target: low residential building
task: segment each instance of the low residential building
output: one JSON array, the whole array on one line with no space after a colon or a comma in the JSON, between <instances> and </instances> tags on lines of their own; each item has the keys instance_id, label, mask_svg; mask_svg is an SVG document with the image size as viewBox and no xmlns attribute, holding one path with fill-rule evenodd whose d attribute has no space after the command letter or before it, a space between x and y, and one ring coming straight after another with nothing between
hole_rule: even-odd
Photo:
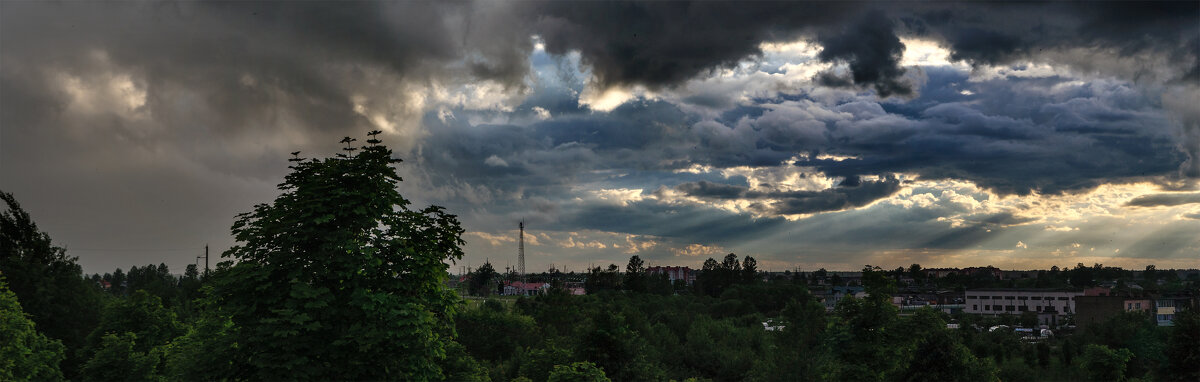
<instances>
[{"instance_id":1,"label":"low residential building","mask_svg":"<svg viewBox=\"0 0 1200 382\"><path fill-rule=\"evenodd\" d=\"M697 273L688 267L682 266L654 266L646 268L646 272L649 274L665 273L673 284L677 280L684 280L689 286L696 280Z\"/></svg>"},{"instance_id":2,"label":"low residential building","mask_svg":"<svg viewBox=\"0 0 1200 382\"><path fill-rule=\"evenodd\" d=\"M1077 310L1075 317L1076 325L1081 329L1091 325L1102 323L1123 312L1149 312L1152 306L1151 300L1131 297L1115 296L1104 294L1086 294L1082 296L1078 296L1075 301Z\"/></svg>"},{"instance_id":3,"label":"low residential building","mask_svg":"<svg viewBox=\"0 0 1200 382\"><path fill-rule=\"evenodd\" d=\"M1057 289L979 289L966 291L965 312L970 314L997 315L1005 314L1020 315L1026 312L1033 312L1037 314L1041 325L1056 326L1063 322L1066 316L1076 313L1076 298L1084 294L1080 291Z\"/></svg>"},{"instance_id":4,"label":"low residential building","mask_svg":"<svg viewBox=\"0 0 1200 382\"><path fill-rule=\"evenodd\" d=\"M1003 279L1003 272L999 269L992 266L987 266L985 267L970 267L962 269L962 273L959 275L970 275L972 276L980 274L986 275L992 278L997 279Z\"/></svg>"},{"instance_id":5,"label":"low residential building","mask_svg":"<svg viewBox=\"0 0 1200 382\"><path fill-rule=\"evenodd\" d=\"M834 286L827 290L819 291L813 294L824 304L827 311L833 311L836 306L837 302L844 298L849 297L863 298L867 296L864 288L860 286Z\"/></svg>"},{"instance_id":6,"label":"low residential building","mask_svg":"<svg viewBox=\"0 0 1200 382\"><path fill-rule=\"evenodd\" d=\"M941 278L953 275L963 274L961 269L956 268L927 268L922 270L927 278Z\"/></svg>"},{"instance_id":7,"label":"low residential building","mask_svg":"<svg viewBox=\"0 0 1200 382\"><path fill-rule=\"evenodd\" d=\"M1154 299L1156 319L1159 326L1173 326L1173 322L1176 314L1183 311L1200 308L1200 301L1198 301L1197 296L1185 294L1169 294L1158 297Z\"/></svg>"}]
</instances>

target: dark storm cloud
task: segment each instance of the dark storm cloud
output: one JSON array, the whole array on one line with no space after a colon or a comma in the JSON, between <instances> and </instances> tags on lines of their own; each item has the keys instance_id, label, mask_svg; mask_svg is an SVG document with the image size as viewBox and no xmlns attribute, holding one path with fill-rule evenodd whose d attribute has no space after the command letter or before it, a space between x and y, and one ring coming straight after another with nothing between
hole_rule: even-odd
<instances>
[{"instance_id":1,"label":"dark storm cloud","mask_svg":"<svg viewBox=\"0 0 1200 382\"><path fill-rule=\"evenodd\" d=\"M970 90L995 96L977 100L935 87L954 88L956 73L943 80L944 72L929 71L930 79L921 96L895 110L903 115L892 114L870 103L844 104L839 108L856 113L855 119L839 121L829 134L837 153L856 157L846 160L801 159L796 165L815 167L831 176L903 172L916 173L926 179L963 179L1002 194L1055 194L1088 190L1108 182L1172 175L1187 157L1178 149L1166 114L1125 85L1101 82L1085 86L1061 86L1067 79L1011 79L973 84ZM1056 88L1051 94L1040 89Z\"/></svg>"},{"instance_id":2,"label":"dark storm cloud","mask_svg":"<svg viewBox=\"0 0 1200 382\"><path fill-rule=\"evenodd\" d=\"M914 35L943 40L953 59L979 64L1003 64L1056 51L1117 49L1119 55L1106 58L1115 62L1122 56L1147 53L1169 54L1175 69L1167 75L1177 80L1200 71L1197 44L1188 44L1200 38L1200 29L1195 21L1198 5L1192 2L1010 3L957 4L944 2L911 4L728 2L597 2L576 3L544 2L525 3L524 12L535 20L533 30L544 38L548 52L560 54L578 50L601 86L641 84L654 88L674 86L714 69L732 66L744 58L758 54L760 42L790 40L804 35L823 44L822 60L849 62L851 71L849 78L823 72L817 79L828 86L856 85L873 87L881 96L909 94L911 87L899 79L905 71L897 65L904 48L897 34ZM1060 57L1055 59L1090 70L1108 71L1096 57ZM1115 73L1130 77L1137 73Z\"/></svg>"},{"instance_id":3,"label":"dark storm cloud","mask_svg":"<svg viewBox=\"0 0 1200 382\"><path fill-rule=\"evenodd\" d=\"M874 10L864 14L862 18L842 31L821 33L818 39L823 48L819 56L823 61L844 61L849 64L853 84L873 86L880 97L887 97L891 95L907 95L912 93L911 85L900 82L899 77L904 74L904 70L898 66L905 48L894 32L894 22L881 11ZM825 86L837 85L836 81L830 79L827 73L821 77Z\"/></svg>"},{"instance_id":4,"label":"dark storm cloud","mask_svg":"<svg viewBox=\"0 0 1200 382\"><path fill-rule=\"evenodd\" d=\"M260 139L269 134L332 137L357 134L378 128L355 109L360 105L378 111L413 102L400 88L467 72L463 79L491 80L517 87L523 80L532 44L522 31L494 27L496 16L478 15L490 7L428 2L383 3L361 2L338 4L312 2L202 3L56 3L4 2L3 7L3 99L39 104L20 109L5 108L5 126L9 129L70 128L74 125L95 124L96 116L57 118L53 127L29 125L28 116L40 109L66 110L72 96L61 84L63 78L79 81L84 89L103 89L109 79L125 75L146 97L140 110L151 118L139 122L106 112L100 118L113 133L124 134L147 146L172 145L207 166L248 176L263 174L267 171L234 163L249 154L241 150L214 155L205 147L191 144L198 137L215 134L223 139ZM464 68L455 63L469 54ZM363 97L363 105L354 104L354 97ZM473 32L466 23L481 27Z\"/></svg>"},{"instance_id":5,"label":"dark storm cloud","mask_svg":"<svg viewBox=\"0 0 1200 382\"><path fill-rule=\"evenodd\" d=\"M683 160L694 150L686 133L693 119L670 103L658 101L627 103L609 113L568 115L524 126L479 124L472 125L460 117L442 122L432 113L426 115L424 122L431 134L421 143L420 158L421 166L431 173L440 174L438 181L457 179L502 190L526 189L531 192L561 191L570 184L596 180L590 173L605 170L634 171L641 169L656 171L685 167L691 163ZM494 155L508 164L504 167L489 165L486 159ZM471 112L458 111L465 117Z\"/></svg>"},{"instance_id":6,"label":"dark storm cloud","mask_svg":"<svg viewBox=\"0 0 1200 382\"><path fill-rule=\"evenodd\" d=\"M1139 196L1132 199L1125 203L1126 206L1146 207L1167 206L1173 206L1196 203L1200 203L1200 194L1194 193L1167 193L1165 194L1152 194Z\"/></svg>"},{"instance_id":7,"label":"dark storm cloud","mask_svg":"<svg viewBox=\"0 0 1200 382\"><path fill-rule=\"evenodd\" d=\"M1094 49L1116 49L1120 55L1126 56L1150 51L1169 52L1186 47L1186 41L1195 37L1200 28L1195 21L1200 8L1195 2L1155 1L1142 2L1113 1L1093 3L978 3L968 7L963 4L947 3L923 4L914 8L913 14L902 17L907 27L916 34L943 38L952 52L952 58L979 64L1005 64L1017 59L1035 56L1049 50L1077 48ZM1197 57L1184 54L1171 58L1186 71L1195 66Z\"/></svg>"},{"instance_id":8,"label":"dark storm cloud","mask_svg":"<svg viewBox=\"0 0 1200 382\"><path fill-rule=\"evenodd\" d=\"M577 49L591 68L596 79L602 86L642 84L653 88L675 85L716 68L732 66L748 56L761 53L758 47L761 42L795 39L804 28L836 23L860 7L856 4L830 3L716 2L549 2L529 3L530 11L536 18L535 30L545 41L547 51L558 55Z\"/></svg>"},{"instance_id":9,"label":"dark storm cloud","mask_svg":"<svg viewBox=\"0 0 1200 382\"><path fill-rule=\"evenodd\" d=\"M776 215L807 214L820 212L835 211L864 206L880 199L888 197L900 189L900 181L892 176L879 180L862 181L857 177L851 177L849 182L843 182L836 187L819 191L761 191L751 190L747 187L703 181L680 184L675 189L693 197L704 199L727 200L754 200L762 202L760 211Z\"/></svg>"}]
</instances>

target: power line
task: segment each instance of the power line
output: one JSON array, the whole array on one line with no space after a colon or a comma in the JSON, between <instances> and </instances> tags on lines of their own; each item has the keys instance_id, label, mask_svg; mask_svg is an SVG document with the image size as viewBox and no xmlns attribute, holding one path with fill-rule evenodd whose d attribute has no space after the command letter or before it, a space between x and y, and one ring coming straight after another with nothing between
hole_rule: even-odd
<instances>
[{"instance_id":1,"label":"power line","mask_svg":"<svg viewBox=\"0 0 1200 382\"><path fill-rule=\"evenodd\" d=\"M201 247L181 248L150 249L140 248L124 248L120 249L104 248L85 248L63 247L65 250L72 251L115 251L138 252L160 252L183 251L191 251L203 249L206 247L202 246Z\"/></svg>"}]
</instances>

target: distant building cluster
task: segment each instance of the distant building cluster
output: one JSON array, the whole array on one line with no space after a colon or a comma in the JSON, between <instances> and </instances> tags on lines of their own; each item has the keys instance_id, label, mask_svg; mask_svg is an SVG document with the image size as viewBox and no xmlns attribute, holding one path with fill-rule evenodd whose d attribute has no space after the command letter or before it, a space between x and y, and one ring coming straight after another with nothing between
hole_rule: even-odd
<instances>
[{"instance_id":1,"label":"distant building cluster","mask_svg":"<svg viewBox=\"0 0 1200 382\"><path fill-rule=\"evenodd\" d=\"M1096 266L1095 272L1115 271L1122 272L1120 278L1097 282L1101 278L1095 276L1082 279L1084 274L1066 274L1082 269L1068 270L1002 270L996 267L938 268L921 269L915 265L909 269L902 268L892 271L875 269L893 279L898 288L892 296L892 302L902 315L911 314L919 309L930 308L950 314L961 313L984 316L1018 318L1028 325L1036 316L1036 325L1042 328L1083 327L1103 322L1123 312L1142 312L1153 317L1159 325L1170 326L1178 312L1191 309L1200 309L1200 303L1194 285L1200 278L1200 269L1156 271L1151 266L1145 271L1132 271ZM863 285L863 271L827 271L822 269L817 271L758 272L760 279L767 282L780 279L803 282L828 311L832 312L841 300L848 298L862 298L868 295ZM564 273L555 271L532 276L531 281L500 281L498 294L531 296L545 293L556 286L576 295L584 295L588 274ZM702 271L685 266L652 266L644 269L647 275L664 275L672 284L692 286ZM1165 284L1164 277L1189 281L1193 288L1168 292L1158 287ZM1053 281L1055 276L1060 281L1057 287L1035 287L1046 280ZM1096 285L1091 287L1072 287L1061 281L1064 277L1074 285ZM453 279L457 283L467 282L467 275ZM1155 288L1145 288L1133 281L1148 283ZM980 284L994 286L970 288L963 286ZM612 267L613 274L620 272Z\"/></svg>"},{"instance_id":2,"label":"distant building cluster","mask_svg":"<svg viewBox=\"0 0 1200 382\"><path fill-rule=\"evenodd\" d=\"M682 280L689 285L694 284L697 274L691 268L684 266L654 266L646 268L646 272L651 275L658 274L666 274L671 282L675 282L677 280Z\"/></svg>"}]
</instances>

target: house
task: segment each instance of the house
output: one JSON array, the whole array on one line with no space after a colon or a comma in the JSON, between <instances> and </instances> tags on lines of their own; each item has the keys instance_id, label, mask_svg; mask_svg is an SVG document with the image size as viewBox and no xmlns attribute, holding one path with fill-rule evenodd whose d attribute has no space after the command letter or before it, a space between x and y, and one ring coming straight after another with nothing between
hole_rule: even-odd
<instances>
[{"instance_id":1,"label":"house","mask_svg":"<svg viewBox=\"0 0 1200 382\"><path fill-rule=\"evenodd\" d=\"M868 296L862 286L834 286L827 290L815 293L814 296L818 298L824 305L827 311L833 311L836 306L837 302L844 298L849 297L862 298Z\"/></svg>"},{"instance_id":2,"label":"house","mask_svg":"<svg viewBox=\"0 0 1200 382\"><path fill-rule=\"evenodd\" d=\"M530 283L518 281L506 282L503 289L503 295L522 295L529 296L543 293L550 288L550 283Z\"/></svg>"},{"instance_id":3,"label":"house","mask_svg":"<svg viewBox=\"0 0 1200 382\"><path fill-rule=\"evenodd\" d=\"M995 279L1003 279L1003 273L1000 269L990 266L985 267L972 267L964 268L960 274L970 275L975 276L973 275L981 274L989 276Z\"/></svg>"},{"instance_id":4,"label":"house","mask_svg":"<svg viewBox=\"0 0 1200 382\"><path fill-rule=\"evenodd\" d=\"M1197 296L1185 294L1167 294L1154 299L1156 320L1159 326L1174 326L1173 321L1177 313L1187 310L1200 308L1197 300Z\"/></svg>"},{"instance_id":5,"label":"house","mask_svg":"<svg viewBox=\"0 0 1200 382\"><path fill-rule=\"evenodd\" d=\"M963 274L961 269L955 268L928 268L922 270L927 278L941 278L953 275Z\"/></svg>"},{"instance_id":6,"label":"house","mask_svg":"<svg viewBox=\"0 0 1200 382\"><path fill-rule=\"evenodd\" d=\"M665 273L673 284L677 280L683 280L689 285L693 284L696 279L697 273L688 267L682 266L654 266L646 268L647 274L654 274Z\"/></svg>"},{"instance_id":7,"label":"house","mask_svg":"<svg viewBox=\"0 0 1200 382\"><path fill-rule=\"evenodd\" d=\"M1105 295L1088 295L1085 290L1085 295L1076 297L1076 305L1077 311L1075 317L1076 324L1080 329L1092 325L1102 323L1123 312L1149 312L1153 306L1151 300L1133 297Z\"/></svg>"},{"instance_id":8,"label":"house","mask_svg":"<svg viewBox=\"0 0 1200 382\"><path fill-rule=\"evenodd\" d=\"M1069 315L1073 315L1076 311L1076 300L1079 296L1083 296L1083 292L1063 289L979 289L966 291L966 301L964 311L969 314L992 315L1008 314L1019 315L1028 312L1036 312L1041 325L1056 326Z\"/></svg>"}]
</instances>

